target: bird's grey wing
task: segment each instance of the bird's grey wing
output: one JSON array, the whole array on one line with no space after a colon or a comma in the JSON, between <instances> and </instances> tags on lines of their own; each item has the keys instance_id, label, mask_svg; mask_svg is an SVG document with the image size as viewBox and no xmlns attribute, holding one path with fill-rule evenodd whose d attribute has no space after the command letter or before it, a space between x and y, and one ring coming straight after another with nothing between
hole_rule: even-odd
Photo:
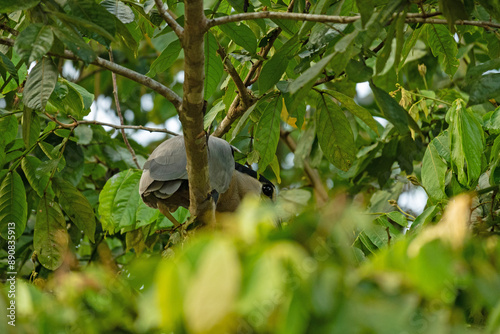
<instances>
[{"instance_id":1,"label":"bird's grey wing","mask_svg":"<svg viewBox=\"0 0 500 334\"><path fill-rule=\"evenodd\" d=\"M180 179L187 179L187 172L186 168L187 162L185 150L184 139L182 136L177 136L169 139L158 146L153 152L144 166L144 168L149 170L151 178L158 181L166 181Z\"/></svg>"},{"instance_id":2,"label":"bird's grey wing","mask_svg":"<svg viewBox=\"0 0 500 334\"><path fill-rule=\"evenodd\" d=\"M209 173L209 175L211 188L216 190L220 194L225 192L229 187L235 166L235 164L232 149L229 143L222 139L210 136L208 142Z\"/></svg>"}]
</instances>

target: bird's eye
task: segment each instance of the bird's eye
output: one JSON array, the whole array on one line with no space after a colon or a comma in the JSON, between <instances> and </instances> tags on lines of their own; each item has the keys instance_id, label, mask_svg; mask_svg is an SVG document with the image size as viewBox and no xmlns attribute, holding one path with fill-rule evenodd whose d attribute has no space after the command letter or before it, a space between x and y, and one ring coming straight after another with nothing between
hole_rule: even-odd
<instances>
[{"instance_id":1,"label":"bird's eye","mask_svg":"<svg viewBox=\"0 0 500 334\"><path fill-rule=\"evenodd\" d=\"M269 198L273 198L272 197L274 190L272 186L268 184L264 184L262 187L262 191L264 195L268 196Z\"/></svg>"}]
</instances>

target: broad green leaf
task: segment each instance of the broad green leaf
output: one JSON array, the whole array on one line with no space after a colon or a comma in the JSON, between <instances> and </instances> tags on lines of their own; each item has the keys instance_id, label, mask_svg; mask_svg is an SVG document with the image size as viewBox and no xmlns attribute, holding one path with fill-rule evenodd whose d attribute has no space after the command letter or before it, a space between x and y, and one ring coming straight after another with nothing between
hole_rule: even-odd
<instances>
[{"instance_id":1,"label":"broad green leaf","mask_svg":"<svg viewBox=\"0 0 500 334\"><path fill-rule=\"evenodd\" d=\"M398 17L396 20L396 46L394 62L394 67L397 71L398 70L401 59L401 55L403 51L405 30L405 21L407 14L407 10L405 6L405 9L402 14L398 15Z\"/></svg>"},{"instance_id":2,"label":"broad green leaf","mask_svg":"<svg viewBox=\"0 0 500 334\"><path fill-rule=\"evenodd\" d=\"M432 51L433 55L438 57L439 61L443 67L443 69L450 77L453 76L458 68L459 62L457 58L458 49L457 44L453 36L453 35L447 27L443 25L435 25L429 24L424 27L428 43Z\"/></svg>"},{"instance_id":3,"label":"broad green leaf","mask_svg":"<svg viewBox=\"0 0 500 334\"><path fill-rule=\"evenodd\" d=\"M393 21L389 27L385 41L385 42L384 46L380 52L377 56L376 67L376 73L379 75L383 72L392 50L392 42L396 32L396 28L397 20L393 20Z\"/></svg>"},{"instance_id":4,"label":"broad green leaf","mask_svg":"<svg viewBox=\"0 0 500 334\"><path fill-rule=\"evenodd\" d=\"M479 3L485 8L487 12L491 15L498 21L500 20L500 2L497 0L478 0Z\"/></svg>"},{"instance_id":5,"label":"broad green leaf","mask_svg":"<svg viewBox=\"0 0 500 334\"><path fill-rule=\"evenodd\" d=\"M50 14L58 17L62 21L69 25L73 25L77 27L80 32L85 36L93 39L104 45L109 46L110 43L115 41L114 35L116 30L115 23L115 18L97 5L88 1L82 1L77 5L72 7L73 15L69 15L59 12L51 11ZM87 4L86 12L81 5L81 4ZM94 8L89 8L89 5Z\"/></svg>"},{"instance_id":6,"label":"broad green leaf","mask_svg":"<svg viewBox=\"0 0 500 334\"><path fill-rule=\"evenodd\" d=\"M211 329L220 328L233 313L233 308L238 298L240 291L240 282L242 278L241 267L236 247L231 243L224 240L216 239L209 244L204 250L198 262L197 275L193 277L185 296L184 305L184 313L189 331L193 333L202 333ZM213 305L208 309L204 306ZM221 274L225 279L221 280Z\"/></svg>"},{"instance_id":7,"label":"broad green leaf","mask_svg":"<svg viewBox=\"0 0 500 334\"><path fill-rule=\"evenodd\" d=\"M461 100L456 100L448 111L446 116L446 120L450 125L449 133L451 150L451 161L454 169L458 176L458 181L465 186L473 186L477 181L482 171L481 165L484 147L484 133L481 125L477 118L470 109L465 107L465 103Z\"/></svg>"},{"instance_id":8,"label":"broad green leaf","mask_svg":"<svg viewBox=\"0 0 500 334\"><path fill-rule=\"evenodd\" d=\"M259 103L255 103L249 108L247 110L240 118L236 126L232 132L231 134L231 138L228 142L232 142L244 127L248 118L258 104Z\"/></svg>"},{"instance_id":9,"label":"broad green leaf","mask_svg":"<svg viewBox=\"0 0 500 334\"><path fill-rule=\"evenodd\" d=\"M30 72L24 88L23 100L26 106L32 109L43 110L47 102L55 87L58 76L58 72L56 67L50 58L45 57L35 65L35 67Z\"/></svg>"},{"instance_id":10,"label":"broad green leaf","mask_svg":"<svg viewBox=\"0 0 500 334\"><path fill-rule=\"evenodd\" d=\"M130 23L134 21L135 17L133 10L122 2L118 0L105 0L100 3L100 5L107 9L110 13L116 16L121 22L125 24Z\"/></svg>"},{"instance_id":11,"label":"broad green leaf","mask_svg":"<svg viewBox=\"0 0 500 334\"><path fill-rule=\"evenodd\" d=\"M405 64L407 59L411 52L413 52L416 44L419 39L421 34L424 30L423 26L420 28L416 29L411 32L411 36L405 40L403 47L402 45L401 57L399 65L397 68L399 72Z\"/></svg>"},{"instance_id":12,"label":"broad green leaf","mask_svg":"<svg viewBox=\"0 0 500 334\"><path fill-rule=\"evenodd\" d=\"M482 76L475 80L469 83L470 90L469 105L481 104L486 102L490 99L500 99L500 73L489 73Z\"/></svg>"},{"instance_id":13,"label":"broad green leaf","mask_svg":"<svg viewBox=\"0 0 500 334\"><path fill-rule=\"evenodd\" d=\"M378 133L378 124L368 110L360 106L351 98L339 92L335 91L328 91L328 94L332 95L336 99L341 103L343 107L347 109L350 113L356 116L362 120L366 124L376 133Z\"/></svg>"},{"instance_id":14,"label":"broad green leaf","mask_svg":"<svg viewBox=\"0 0 500 334\"><path fill-rule=\"evenodd\" d=\"M249 27L242 23L238 25L234 23L227 23L229 24L220 25L219 27L233 42L242 47L246 50L252 54L255 54L257 46L257 40L254 33Z\"/></svg>"},{"instance_id":15,"label":"broad green leaf","mask_svg":"<svg viewBox=\"0 0 500 334\"><path fill-rule=\"evenodd\" d=\"M34 156L27 156L22 159L21 165L26 178L33 189L37 193L39 197L43 197L49 183L52 169L45 172L37 172L37 170L40 166L42 162L38 158Z\"/></svg>"},{"instance_id":16,"label":"broad green leaf","mask_svg":"<svg viewBox=\"0 0 500 334\"><path fill-rule=\"evenodd\" d=\"M258 84L260 95L265 93L277 83L285 72L287 68L289 61L289 56L294 50L297 45L297 38L292 38L285 43L268 61L264 63L263 67L258 80L259 86Z\"/></svg>"},{"instance_id":17,"label":"broad green leaf","mask_svg":"<svg viewBox=\"0 0 500 334\"><path fill-rule=\"evenodd\" d=\"M25 229L27 218L27 208L26 193L22 179L17 172L13 171L8 173L7 173L0 186L0 232L2 237L7 240L11 234L10 230L14 231L16 240L21 236Z\"/></svg>"},{"instance_id":18,"label":"broad green leaf","mask_svg":"<svg viewBox=\"0 0 500 334\"><path fill-rule=\"evenodd\" d=\"M217 55L218 43L214 36L209 32L205 36L205 72L204 91L204 95L206 100L210 99L216 90L224 72L224 68L220 58Z\"/></svg>"},{"instance_id":19,"label":"broad green leaf","mask_svg":"<svg viewBox=\"0 0 500 334\"><path fill-rule=\"evenodd\" d=\"M97 56L89 45L84 41L82 37L73 27L67 26L51 26L51 28L56 37L63 42L65 46L87 64L91 63L95 60Z\"/></svg>"},{"instance_id":20,"label":"broad green leaf","mask_svg":"<svg viewBox=\"0 0 500 334\"><path fill-rule=\"evenodd\" d=\"M0 128L2 132L2 134L0 137L0 147L4 148L4 147L15 139L18 131L18 124L17 119L15 115L10 115L0 119Z\"/></svg>"},{"instance_id":21,"label":"broad green leaf","mask_svg":"<svg viewBox=\"0 0 500 334\"><path fill-rule=\"evenodd\" d=\"M374 95L377 104L383 116L394 125L397 130L403 135L409 132L408 126L415 130L415 131L420 132L419 126L403 107L401 107L395 99L391 97L388 93L381 89L370 83L370 86Z\"/></svg>"},{"instance_id":22,"label":"broad green leaf","mask_svg":"<svg viewBox=\"0 0 500 334\"><path fill-rule=\"evenodd\" d=\"M204 129L207 130L212 124L212 123L217 116L221 111L225 109L225 105L221 99L218 103L216 103L204 117Z\"/></svg>"},{"instance_id":23,"label":"broad green leaf","mask_svg":"<svg viewBox=\"0 0 500 334\"><path fill-rule=\"evenodd\" d=\"M422 184L430 198L437 201L448 199L445 192L445 180L447 169L447 165L440 156L436 148L434 139L428 146L422 161L422 169L421 174L422 180Z\"/></svg>"},{"instance_id":24,"label":"broad green leaf","mask_svg":"<svg viewBox=\"0 0 500 334\"><path fill-rule=\"evenodd\" d=\"M283 104L281 95L274 98L268 105L264 111L257 125L257 129L255 135L255 139L254 148L259 154L261 158L259 162L259 173L265 170L265 169L273 160L275 156L280 134L280 115L282 110Z\"/></svg>"},{"instance_id":25,"label":"broad green leaf","mask_svg":"<svg viewBox=\"0 0 500 334\"><path fill-rule=\"evenodd\" d=\"M53 180L54 188L60 204L63 210L77 227L84 232L91 242L95 242L94 238L96 225L94 210L85 196L76 188L70 183L60 178L56 177Z\"/></svg>"},{"instance_id":26,"label":"broad green leaf","mask_svg":"<svg viewBox=\"0 0 500 334\"><path fill-rule=\"evenodd\" d=\"M364 229L362 233L364 233L372 243L374 245L379 249L383 248L389 245L389 236L387 231L387 227L382 226L374 224L365 229Z\"/></svg>"},{"instance_id":27,"label":"broad green leaf","mask_svg":"<svg viewBox=\"0 0 500 334\"><path fill-rule=\"evenodd\" d=\"M332 59L336 53L334 53L325 57L312 66L306 70L295 80L289 85L289 93L293 94L297 93L300 89L308 90L312 87L316 80L322 73L324 69Z\"/></svg>"},{"instance_id":28,"label":"broad green leaf","mask_svg":"<svg viewBox=\"0 0 500 334\"><path fill-rule=\"evenodd\" d=\"M346 73L350 80L357 83L369 81L373 75L373 69L367 66L362 62L355 59L351 59L347 65L345 69Z\"/></svg>"},{"instance_id":29,"label":"broad green leaf","mask_svg":"<svg viewBox=\"0 0 500 334\"><path fill-rule=\"evenodd\" d=\"M90 111L90 109L84 110L84 104L83 99L79 92L73 88L73 86L68 84L68 82L64 79L60 79L51 95L46 108L48 112L56 113L60 112L67 115L71 115L75 117L80 119L87 115Z\"/></svg>"},{"instance_id":30,"label":"broad green leaf","mask_svg":"<svg viewBox=\"0 0 500 334\"><path fill-rule=\"evenodd\" d=\"M146 76L153 77L157 74L165 71L172 66L172 65L177 59L181 50L181 45L179 40L175 40L168 45L162 52L158 58L153 62Z\"/></svg>"},{"instance_id":31,"label":"broad green leaf","mask_svg":"<svg viewBox=\"0 0 500 334\"><path fill-rule=\"evenodd\" d=\"M100 219L104 230L113 233L125 228L132 230L138 221L137 214L138 208L145 205L139 195L139 181L143 171L130 169L115 175L107 181L99 197L99 207L98 211L101 218ZM144 211L149 211L154 212L153 208L143 208Z\"/></svg>"},{"instance_id":32,"label":"broad green leaf","mask_svg":"<svg viewBox=\"0 0 500 334\"><path fill-rule=\"evenodd\" d=\"M27 149L34 145L37 141L39 137L41 129L40 119L37 113L27 108L23 111L22 126L22 134L25 146Z\"/></svg>"},{"instance_id":33,"label":"broad green leaf","mask_svg":"<svg viewBox=\"0 0 500 334\"><path fill-rule=\"evenodd\" d=\"M328 96L323 93L317 102L316 119L316 132L320 146L324 154L328 161L340 169L346 171L350 168L355 158L356 152L356 148L353 135L349 121L339 106Z\"/></svg>"},{"instance_id":34,"label":"broad green leaf","mask_svg":"<svg viewBox=\"0 0 500 334\"><path fill-rule=\"evenodd\" d=\"M36 216L33 239L33 245L37 254L38 261L46 268L50 270L56 270L62 263L65 255L68 250L69 236L66 227L66 222L57 202L52 201L48 198L44 196L40 201L36 212Z\"/></svg>"},{"instance_id":35,"label":"broad green leaf","mask_svg":"<svg viewBox=\"0 0 500 334\"><path fill-rule=\"evenodd\" d=\"M468 19L469 16L462 0L439 0L439 7L444 16L448 22L448 27L453 34L455 31L454 26L454 22L458 20L463 20Z\"/></svg>"},{"instance_id":36,"label":"broad green leaf","mask_svg":"<svg viewBox=\"0 0 500 334\"><path fill-rule=\"evenodd\" d=\"M13 12L16 11L29 9L37 5L40 1L41 0L24 0L20 1L4 0L0 0L0 13L6 13L8 14Z\"/></svg>"},{"instance_id":37,"label":"broad green leaf","mask_svg":"<svg viewBox=\"0 0 500 334\"><path fill-rule=\"evenodd\" d=\"M0 52L0 64L1 68L9 73L15 80L17 83L19 80L19 78L16 66L13 63L4 53ZM2 72L2 77L3 75L5 80L6 78L6 73L5 76Z\"/></svg>"},{"instance_id":38,"label":"broad green leaf","mask_svg":"<svg viewBox=\"0 0 500 334\"><path fill-rule=\"evenodd\" d=\"M399 225L405 228L408 227L408 222L406 216L404 215L400 212L396 211L393 211L389 213L386 216L395 222Z\"/></svg>"},{"instance_id":39,"label":"broad green leaf","mask_svg":"<svg viewBox=\"0 0 500 334\"><path fill-rule=\"evenodd\" d=\"M472 64L468 67L466 75L466 81L469 85L471 81L479 79L484 73L491 70L495 70L500 69L500 59L493 59L483 63L472 66Z\"/></svg>"},{"instance_id":40,"label":"broad green leaf","mask_svg":"<svg viewBox=\"0 0 500 334\"><path fill-rule=\"evenodd\" d=\"M416 218L411 227L412 230L421 225L425 225L432 221L436 215L440 212L440 208L438 205L434 205L428 207Z\"/></svg>"},{"instance_id":41,"label":"broad green leaf","mask_svg":"<svg viewBox=\"0 0 500 334\"><path fill-rule=\"evenodd\" d=\"M361 21L364 27L367 23L371 17L374 11L375 6L374 1L370 0L355 0L356 4L359 10L361 17Z\"/></svg>"},{"instance_id":42,"label":"broad green leaf","mask_svg":"<svg viewBox=\"0 0 500 334\"><path fill-rule=\"evenodd\" d=\"M94 94L91 93L81 86L75 83L69 81L65 81L65 84L72 88L77 92L78 92L81 97L83 101L84 106L84 110L89 110L91 106L94 101ZM84 114L87 115L88 113Z\"/></svg>"}]
</instances>

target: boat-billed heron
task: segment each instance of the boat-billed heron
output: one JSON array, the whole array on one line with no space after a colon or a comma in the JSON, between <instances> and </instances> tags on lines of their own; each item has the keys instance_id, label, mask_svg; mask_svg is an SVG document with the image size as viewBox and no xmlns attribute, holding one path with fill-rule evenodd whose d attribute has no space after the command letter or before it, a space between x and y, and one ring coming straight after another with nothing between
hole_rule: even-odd
<instances>
[{"instance_id":1,"label":"boat-billed heron","mask_svg":"<svg viewBox=\"0 0 500 334\"><path fill-rule=\"evenodd\" d=\"M140 182L139 191L144 203L150 207L159 209L161 213L170 218L170 213L176 210L180 206L189 208L189 186L186 167L187 161L183 136L177 136L169 139L160 144L152 153L144 165L143 172ZM210 184L213 197L216 203L216 212L234 212L245 195L251 193L264 196L274 200L276 195L274 185L268 180L262 176L258 177L255 171L234 161L232 146L224 140L219 138L210 136L208 140L208 163Z\"/></svg>"}]
</instances>

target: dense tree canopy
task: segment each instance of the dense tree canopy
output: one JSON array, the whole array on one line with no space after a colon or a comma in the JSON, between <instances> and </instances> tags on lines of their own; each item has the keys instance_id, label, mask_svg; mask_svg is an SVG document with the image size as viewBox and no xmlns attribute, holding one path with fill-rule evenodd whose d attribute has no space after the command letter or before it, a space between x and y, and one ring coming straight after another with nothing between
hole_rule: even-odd
<instances>
[{"instance_id":1,"label":"dense tree canopy","mask_svg":"<svg viewBox=\"0 0 500 334\"><path fill-rule=\"evenodd\" d=\"M16 298L16 328L1 320L0 333L21 329L26 332L237 333L421 333L498 332L500 325L500 245L498 240L500 163L500 8L499 0L184 0L0 0L0 222L2 279L17 276L15 298L8 293L9 282L0 297L1 315ZM275 204L248 198L236 213L215 217L209 187L205 133L223 138L239 149L234 158L274 181L281 191ZM181 133L185 136L191 207L178 209L173 216L185 225L178 229L165 217L142 202L137 189L144 161L161 140ZM424 211L403 204L401 196L417 191L426 192ZM179 118L182 130L170 128ZM118 120L113 125L102 116Z\"/></svg>"}]
</instances>

